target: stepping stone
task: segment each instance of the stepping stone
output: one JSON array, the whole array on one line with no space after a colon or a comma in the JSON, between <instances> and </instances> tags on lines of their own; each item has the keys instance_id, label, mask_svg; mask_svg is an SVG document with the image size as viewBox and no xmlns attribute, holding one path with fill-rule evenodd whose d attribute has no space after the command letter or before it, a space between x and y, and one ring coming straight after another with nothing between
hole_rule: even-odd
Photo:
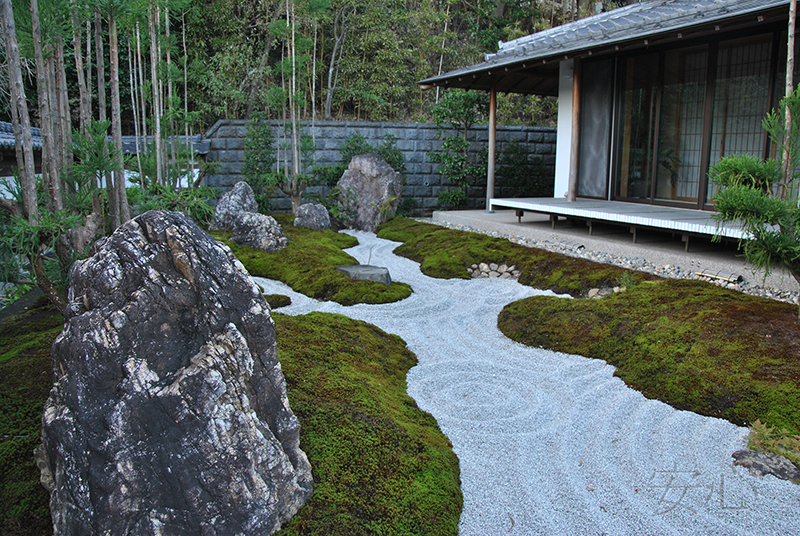
<instances>
[{"instance_id":1,"label":"stepping stone","mask_svg":"<svg viewBox=\"0 0 800 536\"><path fill-rule=\"evenodd\" d=\"M344 273L354 280L368 280L380 282L388 285L391 284L391 279L388 268L368 265L354 265L352 266L347 266L337 267L336 269Z\"/></svg>"}]
</instances>

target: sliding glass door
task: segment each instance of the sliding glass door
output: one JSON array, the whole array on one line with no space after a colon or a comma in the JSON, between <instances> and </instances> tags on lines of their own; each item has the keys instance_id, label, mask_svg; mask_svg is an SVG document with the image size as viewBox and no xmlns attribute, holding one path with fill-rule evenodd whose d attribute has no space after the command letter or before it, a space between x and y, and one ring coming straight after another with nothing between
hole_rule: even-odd
<instances>
[{"instance_id":1,"label":"sliding glass door","mask_svg":"<svg viewBox=\"0 0 800 536\"><path fill-rule=\"evenodd\" d=\"M653 152L658 89L658 54L626 58L620 62L621 78L623 82L618 116L619 132L615 175L617 179L614 192L616 197L641 200L651 199Z\"/></svg>"},{"instance_id":2,"label":"sliding glass door","mask_svg":"<svg viewBox=\"0 0 800 536\"><path fill-rule=\"evenodd\" d=\"M708 62L708 51L706 46L669 52L664 55L664 69L659 120L658 153L656 176L655 200L671 202L697 202L702 172L702 157L704 122L704 108Z\"/></svg>"},{"instance_id":3,"label":"sliding glass door","mask_svg":"<svg viewBox=\"0 0 800 536\"><path fill-rule=\"evenodd\" d=\"M707 169L725 155L736 154L765 155L768 139L760 123L772 105L775 45L773 32L755 36L622 58L618 61L616 110L612 175L612 198L624 200L700 208L705 208L714 189L707 179Z\"/></svg>"}]
</instances>

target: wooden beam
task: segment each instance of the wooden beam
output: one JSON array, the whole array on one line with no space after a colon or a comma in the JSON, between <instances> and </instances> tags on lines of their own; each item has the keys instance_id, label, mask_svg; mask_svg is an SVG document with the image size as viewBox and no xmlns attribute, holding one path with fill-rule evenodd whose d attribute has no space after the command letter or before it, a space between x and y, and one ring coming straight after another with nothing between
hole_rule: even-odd
<instances>
[{"instance_id":1,"label":"wooden beam","mask_svg":"<svg viewBox=\"0 0 800 536\"><path fill-rule=\"evenodd\" d=\"M490 201L494 196L495 176L496 142L496 119L497 111L496 86L493 78L490 93L489 125L488 136L488 152L487 175L486 200L486 213L493 213L491 208Z\"/></svg>"},{"instance_id":2,"label":"wooden beam","mask_svg":"<svg viewBox=\"0 0 800 536\"><path fill-rule=\"evenodd\" d=\"M573 58L573 77L572 114L570 160L568 191L567 197L569 202L576 201L577 191L579 153L580 102L581 65L581 61L579 57Z\"/></svg>"}]
</instances>

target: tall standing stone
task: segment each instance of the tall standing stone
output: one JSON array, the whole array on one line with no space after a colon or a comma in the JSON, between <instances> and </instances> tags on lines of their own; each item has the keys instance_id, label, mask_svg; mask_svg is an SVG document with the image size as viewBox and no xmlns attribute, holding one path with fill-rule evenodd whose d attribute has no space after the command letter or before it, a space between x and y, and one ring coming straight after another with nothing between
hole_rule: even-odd
<instances>
[{"instance_id":1,"label":"tall standing stone","mask_svg":"<svg viewBox=\"0 0 800 536\"><path fill-rule=\"evenodd\" d=\"M46 403L43 420L43 443L38 453L43 482L51 486L51 510L57 535L229 535L272 534L301 507L312 492L310 465L299 445L299 424L288 403L285 380L277 357L275 332L268 305L241 264L227 247L213 239L182 214L151 210L120 227L91 258L77 262L73 268L64 330L54 343L52 355L55 384Z\"/></svg>"},{"instance_id":2,"label":"tall standing stone","mask_svg":"<svg viewBox=\"0 0 800 536\"><path fill-rule=\"evenodd\" d=\"M353 157L347 169L336 185L341 191L345 193L339 203L349 203L348 194L355 194L355 217L349 226L354 229L372 232L376 232L378 225L395 214L401 198L403 185L403 176L391 168L382 157L374 153L359 155Z\"/></svg>"}]
</instances>

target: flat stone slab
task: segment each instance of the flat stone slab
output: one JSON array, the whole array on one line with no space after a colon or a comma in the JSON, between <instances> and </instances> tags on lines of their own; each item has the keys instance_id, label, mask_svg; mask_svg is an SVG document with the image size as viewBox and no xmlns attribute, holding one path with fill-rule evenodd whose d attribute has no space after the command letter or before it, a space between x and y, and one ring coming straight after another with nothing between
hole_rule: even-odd
<instances>
[{"instance_id":1,"label":"flat stone slab","mask_svg":"<svg viewBox=\"0 0 800 536\"><path fill-rule=\"evenodd\" d=\"M354 280L370 280L380 282L388 285L391 284L391 279L388 268L369 265L353 265L351 266L347 266L337 267L336 269L344 273Z\"/></svg>"}]
</instances>

